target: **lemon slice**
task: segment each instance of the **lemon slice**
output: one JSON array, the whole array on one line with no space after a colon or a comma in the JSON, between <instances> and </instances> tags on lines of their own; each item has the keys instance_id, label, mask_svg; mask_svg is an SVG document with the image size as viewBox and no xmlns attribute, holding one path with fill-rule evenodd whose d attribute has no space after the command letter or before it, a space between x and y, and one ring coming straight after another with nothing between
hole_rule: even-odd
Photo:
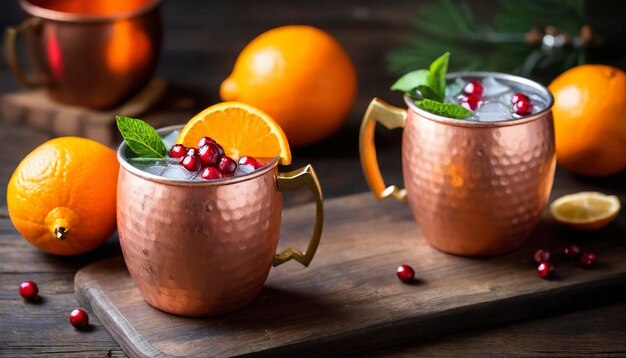
<instances>
[{"instance_id":1,"label":"lemon slice","mask_svg":"<svg viewBox=\"0 0 626 358\"><path fill-rule=\"evenodd\" d=\"M550 211L552 215L557 221L577 229L586 230L598 229L605 226L616 218L621 208L620 201L617 196L611 195L607 195L597 192L581 192L563 196L555 200L550 206Z\"/></svg>"}]
</instances>

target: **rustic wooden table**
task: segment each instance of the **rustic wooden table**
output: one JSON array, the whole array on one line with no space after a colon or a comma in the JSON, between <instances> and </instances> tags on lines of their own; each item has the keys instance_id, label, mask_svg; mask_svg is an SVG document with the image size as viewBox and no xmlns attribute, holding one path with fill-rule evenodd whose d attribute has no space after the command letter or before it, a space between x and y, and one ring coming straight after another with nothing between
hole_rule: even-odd
<instances>
[{"instance_id":1,"label":"rustic wooden table","mask_svg":"<svg viewBox=\"0 0 626 358\"><path fill-rule=\"evenodd\" d=\"M360 117L372 95L400 104L400 98L386 90L393 79L385 73L383 53L408 39L411 22L420 4L407 0L394 2L394 6L378 1L312 2L298 1L286 7L284 2L274 0L256 4L250 1L239 0L226 3L191 1L171 1L164 4L165 46L158 73L168 81L170 90L165 100L145 117L157 125L185 122L196 111L218 101L217 86L226 75L243 44L264 30L281 24L296 23L314 24L330 31L344 44L357 66L360 82L358 99L346 125L340 132L323 142L294 152L295 166L312 162L320 177L327 197L334 197L368 190L358 162L357 136ZM92 253L72 258L50 256L37 251L18 235L10 222L6 206L5 188L12 172L21 159L50 136L27 128L0 122L0 257L0 356L124 356L120 348L92 314L93 329L83 332L74 330L67 321L68 314L77 304L74 296L73 277L78 269L92 262L121 254L116 236ZM626 356L626 302L623 288L616 288L615 297L604 297L586 310L574 312L545 311L545 316L487 329L377 350L371 355L390 356L441 356L583 356L591 354L599 356ZM401 182L399 132L381 133L378 137L381 166L389 182ZM43 301L38 304L25 303L17 293L18 284L27 278L39 284ZM0 12L0 27L16 23L23 17L15 3L5 3ZM4 63L0 61L0 94L17 90L18 86L9 73ZM289 196L286 205L295 205L310 200L305 192ZM626 178L622 175L607 181L614 188ZM626 193L620 190L622 202L626 200ZM559 169L558 176L570 175Z\"/></svg>"}]
</instances>

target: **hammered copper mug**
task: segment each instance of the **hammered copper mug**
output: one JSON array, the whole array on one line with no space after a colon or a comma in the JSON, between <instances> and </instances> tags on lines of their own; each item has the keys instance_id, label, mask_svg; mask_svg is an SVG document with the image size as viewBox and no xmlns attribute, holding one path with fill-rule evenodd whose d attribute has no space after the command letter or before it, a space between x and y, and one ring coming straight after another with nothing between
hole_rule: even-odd
<instances>
[{"instance_id":1,"label":"hammered copper mug","mask_svg":"<svg viewBox=\"0 0 626 358\"><path fill-rule=\"evenodd\" d=\"M323 203L321 186L311 165L288 173L279 173L276 158L264 167L245 176L199 182L169 179L150 174L130 165L126 159L127 147L125 141L118 149L118 159L121 164L117 189L117 222L120 242L127 268L143 297L149 304L166 312L187 316L211 316L227 313L244 307L258 295L272 267L293 259L306 266L311 262L319 244L323 223ZM316 199L316 217L312 236L305 253L291 246L276 255L281 222L282 191L307 188ZM163 128L161 134L173 128Z\"/></svg>"},{"instance_id":2,"label":"hammered copper mug","mask_svg":"<svg viewBox=\"0 0 626 358\"><path fill-rule=\"evenodd\" d=\"M16 78L28 88L45 87L50 98L58 102L97 109L107 109L116 106L136 93L147 83L154 71L160 50L162 26L160 15L160 0L19 0L20 7L31 16L18 26L6 28L4 44L6 59ZM27 76L21 68L16 49L16 42L19 34L24 34L27 39L27 54L34 72Z\"/></svg>"},{"instance_id":3,"label":"hammered copper mug","mask_svg":"<svg viewBox=\"0 0 626 358\"><path fill-rule=\"evenodd\" d=\"M391 106L376 98L371 101L363 119L360 135L360 151L362 167L370 188L378 199L393 197L403 202L407 201L424 237L430 245L444 252L468 256L492 256L512 251L520 247L530 235L546 205L552 186L555 167L555 141L551 109L553 98L546 88L532 81L515 76L497 73L468 72L451 74L447 78L492 76L498 80L524 86L547 100L546 108L538 113L522 118L495 122L482 122L450 119L427 112L415 106L410 98L404 97L408 110ZM386 186L379 170L374 143L375 126L377 122L389 129L404 127L402 141L402 166L405 189L393 185Z\"/></svg>"}]
</instances>

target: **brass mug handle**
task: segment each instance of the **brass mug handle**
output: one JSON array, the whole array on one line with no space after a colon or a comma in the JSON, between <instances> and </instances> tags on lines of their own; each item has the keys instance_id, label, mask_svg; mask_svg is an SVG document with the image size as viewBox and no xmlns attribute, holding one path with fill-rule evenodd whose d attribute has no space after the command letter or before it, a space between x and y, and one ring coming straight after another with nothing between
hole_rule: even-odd
<instances>
[{"instance_id":1,"label":"brass mug handle","mask_svg":"<svg viewBox=\"0 0 626 358\"><path fill-rule=\"evenodd\" d=\"M324 216L323 199L321 187L315 171L311 165L307 166L287 173L280 173L277 177L277 185L279 191L294 191L302 187L306 187L314 196L316 203L316 217L313 232L306 251L302 252L296 248L290 247L275 255L273 262L273 266L277 266L293 259L299 262L307 268L315 254L319 244L323 227Z\"/></svg>"},{"instance_id":2,"label":"brass mug handle","mask_svg":"<svg viewBox=\"0 0 626 358\"><path fill-rule=\"evenodd\" d=\"M18 58L17 59L16 43L18 35L29 30L36 30L41 24L40 19L32 17L25 20L19 25L15 27L7 27L4 37L4 47L5 57L14 75L25 87L32 88L36 87L45 83L45 81L39 81L28 78L20 68Z\"/></svg>"},{"instance_id":3,"label":"brass mug handle","mask_svg":"<svg viewBox=\"0 0 626 358\"><path fill-rule=\"evenodd\" d=\"M368 107L363 118L360 130L359 143L360 156L363 172L370 188L378 200L382 200L391 196L401 202L406 202L406 190L395 185L386 186L380 170L377 158L374 135L375 133L376 123L380 123L388 129L403 128L406 122L407 110L400 108L388 104L377 98L373 98Z\"/></svg>"}]
</instances>

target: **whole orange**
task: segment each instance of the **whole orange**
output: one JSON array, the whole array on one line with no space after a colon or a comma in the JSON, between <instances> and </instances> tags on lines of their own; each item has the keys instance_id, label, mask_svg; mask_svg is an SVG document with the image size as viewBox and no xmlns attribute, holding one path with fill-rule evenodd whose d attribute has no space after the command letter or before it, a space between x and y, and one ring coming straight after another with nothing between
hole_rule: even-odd
<instances>
[{"instance_id":1,"label":"whole orange","mask_svg":"<svg viewBox=\"0 0 626 358\"><path fill-rule=\"evenodd\" d=\"M19 233L31 244L48 253L60 255L74 255L84 253L95 248L108 238L116 230L116 190L119 165L114 151L95 141L77 137L61 137L49 141L39 146L22 160L11 177L7 190L7 203L11 221Z\"/></svg>"},{"instance_id":2,"label":"whole orange","mask_svg":"<svg viewBox=\"0 0 626 358\"><path fill-rule=\"evenodd\" d=\"M617 173L626 168L626 74L620 69L604 65L581 65L565 72L554 80L549 87L554 96L555 101L553 109L555 127L557 162L577 174L591 176L605 176Z\"/></svg>"},{"instance_id":3,"label":"whole orange","mask_svg":"<svg viewBox=\"0 0 626 358\"><path fill-rule=\"evenodd\" d=\"M247 45L240 54L229 77L225 79L220 88L220 97L226 101L240 101L261 109L276 120L287 135L290 145L301 146L315 142L331 134L342 125L354 102L357 86L356 71L346 52L332 36L322 30L309 26L293 25L272 29L258 36Z\"/></svg>"}]
</instances>

